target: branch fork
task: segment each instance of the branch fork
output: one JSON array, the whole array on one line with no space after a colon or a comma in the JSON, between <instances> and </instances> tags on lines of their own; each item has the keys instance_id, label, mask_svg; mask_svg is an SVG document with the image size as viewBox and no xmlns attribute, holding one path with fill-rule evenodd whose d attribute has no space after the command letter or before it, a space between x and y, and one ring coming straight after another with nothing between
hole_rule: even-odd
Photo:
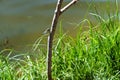
<instances>
[{"instance_id":1,"label":"branch fork","mask_svg":"<svg viewBox=\"0 0 120 80\"><path fill-rule=\"evenodd\" d=\"M55 34L56 28L58 21L59 18L62 13L64 12L79 0L73 0L67 4L67 5L62 8L61 8L63 1L64 0L58 0L56 7L56 8L53 18L50 30L50 35L49 33L48 39L47 52L48 54L47 59L48 61L47 68L48 80L52 80L52 68L51 70L52 64L52 51L53 39Z\"/></svg>"}]
</instances>

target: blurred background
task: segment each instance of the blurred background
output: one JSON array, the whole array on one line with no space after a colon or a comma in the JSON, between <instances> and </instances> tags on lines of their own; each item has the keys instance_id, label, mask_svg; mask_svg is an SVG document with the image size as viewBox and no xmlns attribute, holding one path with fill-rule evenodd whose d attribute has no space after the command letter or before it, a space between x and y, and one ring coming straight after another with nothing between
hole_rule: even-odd
<instances>
[{"instance_id":1,"label":"blurred background","mask_svg":"<svg viewBox=\"0 0 120 80\"><path fill-rule=\"evenodd\" d=\"M17 50L22 50L26 47L24 46L32 45L42 34L46 28L50 27L56 4L57 0L0 0L0 50L4 49L5 48L13 48ZM115 13L116 9L116 3L114 3L118 0L79 0L79 2L75 5L74 5L60 17L59 21L62 23L63 30L65 31L69 31L69 35L70 35L74 36L76 32L77 31L72 29L76 27L77 23L78 24L84 19L86 18L91 20L94 23L96 23L95 17L89 14L90 13L96 13L95 8L97 11L102 17L107 18L105 14L107 14L107 12L110 12L111 14L111 15ZM65 1L63 5L63 6L72 0L63 0ZM58 27L59 29L59 24L61 23L58 23ZM110 11L107 11L109 10L110 8Z\"/></svg>"}]
</instances>

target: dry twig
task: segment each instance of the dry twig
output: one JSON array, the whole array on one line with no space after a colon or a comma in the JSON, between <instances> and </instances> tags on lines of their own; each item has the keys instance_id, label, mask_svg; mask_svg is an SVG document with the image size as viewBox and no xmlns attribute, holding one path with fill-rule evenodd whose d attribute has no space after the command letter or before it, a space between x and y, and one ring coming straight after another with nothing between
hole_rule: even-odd
<instances>
[{"instance_id":1,"label":"dry twig","mask_svg":"<svg viewBox=\"0 0 120 80\"><path fill-rule=\"evenodd\" d=\"M58 20L60 15L65 11L71 6L77 2L79 0L73 0L65 6L66 7L61 8L63 1L64 0L58 0L56 7L56 8L53 18L50 30L50 33L48 37L48 44L47 48L48 54L47 58L48 62L48 66L47 64L48 70L47 68L48 74L47 72L48 76L48 80L52 80L52 69L51 71L52 63L52 50L53 40L55 33Z\"/></svg>"}]
</instances>

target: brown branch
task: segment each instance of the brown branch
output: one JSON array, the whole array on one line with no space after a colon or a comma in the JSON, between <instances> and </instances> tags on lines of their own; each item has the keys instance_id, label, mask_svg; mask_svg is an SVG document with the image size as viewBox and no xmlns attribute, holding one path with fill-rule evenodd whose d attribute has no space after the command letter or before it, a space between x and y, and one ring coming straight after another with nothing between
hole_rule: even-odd
<instances>
[{"instance_id":1,"label":"brown branch","mask_svg":"<svg viewBox=\"0 0 120 80\"><path fill-rule=\"evenodd\" d=\"M65 11L74 4L79 0L72 0L71 2L66 5L66 6L61 9L61 13L63 13Z\"/></svg>"},{"instance_id":2,"label":"brown branch","mask_svg":"<svg viewBox=\"0 0 120 80\"><path fill-rule=\"evenodd\" d=\"M47 64L48 71L47 69L48 73L47 71L48 76L48 80L52 80L52 69L51 71L52 63L52 50L53 40L55 33L58 20L60 15L66 10L73 4L77 1L79 0L73 0L67 5L62 9L61 8L63 0L58 0L56 7L56 8L53 18L50 30L50 35L48 37L48 44L47 48L48 56L47 55L48 62L48 66Z\"/></svg>"},{"instance_id":3,"label":"brown branch","mask_svg":"<svg viewBox=\"0 0 120 80\"><path fill-rule=\"evenodd\" d=\"M58 0L58 1L54 15L53 20L51 25L50 34L48 37L48 80L52 80L52 74L50 73L52 73L51 69L52 65L52 58L51 60L52 56L52 52L53 38L55 33L56 27L60 13L60 11L63 0Z\"/></svg>"}]
</instances>

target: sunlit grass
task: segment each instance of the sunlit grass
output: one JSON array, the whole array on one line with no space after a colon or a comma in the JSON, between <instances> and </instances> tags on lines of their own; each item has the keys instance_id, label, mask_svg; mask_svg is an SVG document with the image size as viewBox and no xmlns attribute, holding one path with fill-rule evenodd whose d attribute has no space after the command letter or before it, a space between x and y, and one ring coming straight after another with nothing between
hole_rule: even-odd
<instances>
[{"instance_id":1,"label":"sunlit grass","mask_svg":"<svg viewBox=\"0 0 120 80\"><path fill-rule=\"evenodd\" d=\"M84 29L81 25L77 26L80 27L79 33L77 33L77 37L74 38L62 33L62 29L60 29L60 34L56 37L54 41L53 55L52 62L53 60L52 69L52 74L54 79L61 80L109 80L119 80L120 78L120 32L119 21L116 20L116 18L109 18L109 20L105 20L101 23L96 26L91 25L90 21L86 19L86 22L89 23L89 30L85 31L81 30ZM46 80L47 78L46 65L46 54L44 54L46 49L40 49L38 43L41 44L40 42L42 38L40 38L37 44L37 42L36 41L37 46L35 47L34 43L34 49L32 50L37 50L37 49L41 50L39 54L37 53L37 58L35 57L36 53L36 52L32 51L35 53L31 55L25 54L21 55L23 54L13 56L9 56L12 54L12 50L5 50L1 51L0 56L0 80ZM2 55L5 51L10 52L7 57L2 56ZM40 55L43 54L45 55Z\"/></svg>"},{"instance_id":2,"label":"sunlit grass","mask_svg":"<svg viewBox=\"0 0 120 80\"><path fill-rule=\"evenodd\" d=\"M119 80L120 78L120 27L118 21L117 21L113 19L109 18L110 19L106 21L106 20L100 24L96 26L89 25L89 29L88 31L80 32L77 34L77 38L72 38L66 35L61 36L58 38L59 44L56 46L55 47L54 51L53 66L53 74L55 78L55 79L72 80L79 80L77 79L84 80ZM86 21L89 23L90 23L88 20ZM56 48L57 47L57 50Z\"/></svg>"}]
</instances>

